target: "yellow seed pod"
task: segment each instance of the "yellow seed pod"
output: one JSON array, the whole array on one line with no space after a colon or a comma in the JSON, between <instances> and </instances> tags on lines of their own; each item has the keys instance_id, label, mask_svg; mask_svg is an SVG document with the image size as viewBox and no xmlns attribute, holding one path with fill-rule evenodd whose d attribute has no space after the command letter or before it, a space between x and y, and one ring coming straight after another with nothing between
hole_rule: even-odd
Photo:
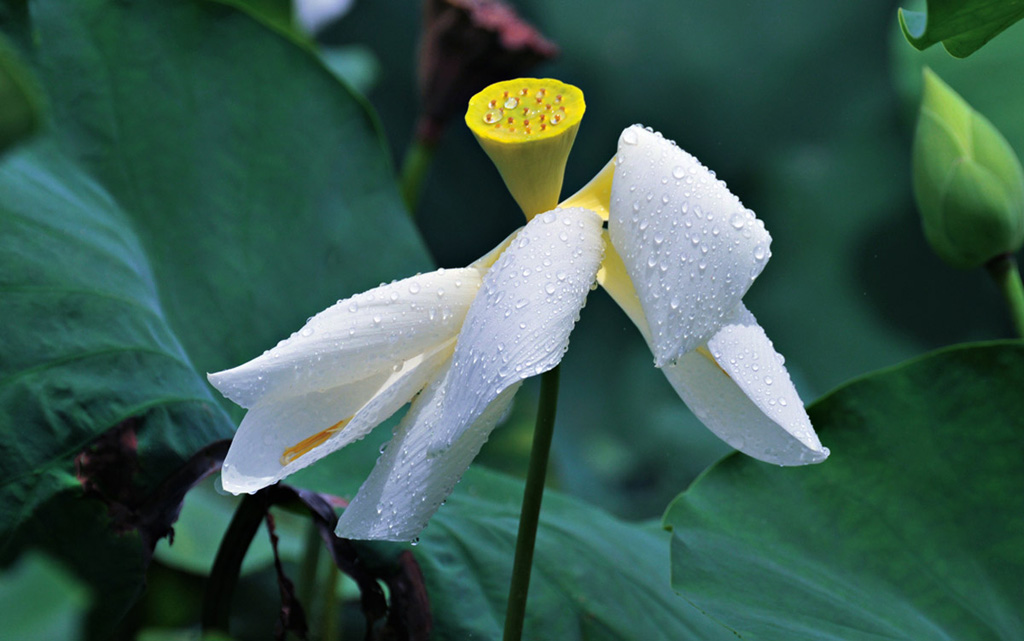
<instances>
[{"instance_id":1,"label":"yellow seed pod","mask_svg":"<svg viewBox=\"0 0 1024 641\"><path fill-rule=\"evenodd\" d=\"M521 78L492 84L471 98L465 117L466 124L498 169L508 189L529 220L535 215L556 208L560 194L566 162L585 110L583 94L578 88L553 79Z\"/></svg>"}]
</instances>

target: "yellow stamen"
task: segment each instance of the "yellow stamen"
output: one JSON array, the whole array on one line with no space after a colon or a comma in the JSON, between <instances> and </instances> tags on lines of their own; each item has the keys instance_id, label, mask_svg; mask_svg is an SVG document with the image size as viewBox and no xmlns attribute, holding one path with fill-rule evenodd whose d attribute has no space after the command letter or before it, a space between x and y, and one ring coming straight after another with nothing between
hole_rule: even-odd
<instances>
[{"instance_id":1,"label":"yellow stamen","mask_svg":"<svg viewBox=\"0 0 1024 641\"><path fill-rule=\"evenodd\" d=\"M718 362L713 356L707 348L707 347L702 345L696 348L696 351L714 364L725 375L730 378L732 378L727 371L723 369Z\"/></svg>"},{"instance_id":2,"label":"yellow stamen","mask_svg":"<svg viewBox=\"0 0 1024 641\"><path fill-rule=\"evenodd\" d=\"M287 465L298 458L327 441L333 434L339 432L351 421L352 417L349 417L324 430L302 440L297 444L285 449L280 459L281 466Z\"/></svg>"},{"instance_id":3,"label":"yellow stamen","mask_svg":"<svg viewBox=\"0 0 1024 641\"><path fill-rule=\"evenodd\" d=\"M622 259L611 242L608 230L604 229L601 234L604 242L605 254L597 275L597 279L613 299L625 312L641 332L649 345L653 342L649 327L637 294Z\"/></svg>"},{"instance_id":4,"label":"yellow stamen","mask_svg":"<svg viewBox=\"0 0 1024 641\"><path fill-rule=\"evenodd\" d=\"M607 230L603 230L603 237L605 245L605 255L597 275L597 280L624 311L642 333L649 346L653 344L647 320L643 312L638 296L621 258L612 244ZM704 344L696 348L697 353L706 358L716 366L722 373L731 378L729 374L716 360ZM591 183L595 182L600 178L600 174ZM574 204L570 206L587 206L579 204ZM569 206L567 201L561 206ZM573 196L570 201L578 196ZM588 189L584 188L580 193Z\"/></svg>"},{"instance_id":5,"label":"yellow stamen","mask_svg":"<svg viewBox=\"0 0 1024 641\"><path fill-rule=\"evenodd\" d=\"M585 110L583 95L579 89L556 80L523 78L493 84L471 98L465 117L467 125L498 169L511 193L528 219L539 213L553 209L558 203L566 161ZM553 102L557 107L554 112L547 96L555 96Z\"/></svg>"},{"instance_id":6,"label":"yellow stamen","mask_svg":"<svg viewBox=\"0 0 1024 641\"><path fill-rule=\"evenodd\" d=\"M589 209L595 212L604 220L608 220L612 185L615 169L615 158L613 157L596 176L577 192L559 204L561 208L580 207Z\"/></svg>"}]
</instances>

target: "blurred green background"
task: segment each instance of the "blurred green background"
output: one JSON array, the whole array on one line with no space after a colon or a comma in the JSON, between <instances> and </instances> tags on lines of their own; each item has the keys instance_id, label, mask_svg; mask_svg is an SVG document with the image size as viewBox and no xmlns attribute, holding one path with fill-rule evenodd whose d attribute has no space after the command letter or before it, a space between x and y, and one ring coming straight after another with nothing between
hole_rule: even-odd
<instances>
[{"instance_id":1,"label":"blurred green background","mask_svg":"<svg viewBox=\"0 0 1024 641\"><path fill-rule=\"evenodd\" d=\"M561 57L536 69L533 75L555 77L582 87L589 106L567 168L563 196L581 187L613 155L620 130L638 122L661 131L712 169L764 220L773 237L773 258L745 300L773 340L807 403L842 382L942 345L1012 335L998 292L983 272L959 272L941 263L926 246L911 195L909 155L918 101L921 65L929 64L1003 132L1018 151L1024 148L1024 86L1020 82L1023 27L1012 27L967 60L952 59L940 46L919 53L901 37L896 18L897 3L874 0L851 3L713 1L553 2L526 0L515 3L520 14L561 47ZM601 290L590 295L564 364L554 458L557 485L625 517L660 515L666 501L727 449L692 417L652 365L652 358L632 325ZM453 122L441 143L419 207L418 221L429 247L441 266L465 265L502 239L523 220L497 174L462 123ZM328 43L365 45L379 60L380 75L368 96L383 120L398 165L415 127L417 99L414 76L420 17L405 1L360 2L321 37ZM522 410L522 422L495 432L494 439L512 448L529 443L508 433L527 428L532 412ZM507 469L516 465L493 446L484 454L488 463Z\"/></svg>"}]
</instances>

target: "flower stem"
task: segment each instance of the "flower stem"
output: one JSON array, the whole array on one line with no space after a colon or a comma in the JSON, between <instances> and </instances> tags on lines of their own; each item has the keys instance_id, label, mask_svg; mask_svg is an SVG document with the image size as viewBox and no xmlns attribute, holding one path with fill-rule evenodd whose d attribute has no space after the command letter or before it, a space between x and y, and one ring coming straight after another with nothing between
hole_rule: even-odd
<instances>
[{"instance_id":1,"label":"flower stem","mask_svg":"<svg viewBox=\"0 0 1024 641\"><path fill-rule=\"evenodd\" d=\"M422 140L417 137L406 151L402 166L400 182L402 196L411 218L415 219L416 211L422 190L423 183L433 159L436 147L434 143Z\"/></svg>"},{"instance_id":2,"label":"flower stem","mask_svg":"<svg viewBox=\"0 0 1024 641\"><path fill-rule=\"evenodd\" d=\"M267 511L267 503L262 495L246 495L240 503L221 542L206 584L201 620L202 629L204 633L215 630L227 633L229 629L231 598L237 582L243 559Z\"/></svg>"},{"instance_id":3,"label":"flower stem","mask_svg":"<svg viewBox=\"0 0 1024 641\"><path fill-rule=\"evenodd\" d=\"M1008 253L997 257L987 263L986 268L1002 293L1007 304L1018 336L1024 339L1024 289L1017 263L1013 255Z\"/></svg>"},{"instance_id":4,"label":"flower stem","mask_svg":"<svg viewBox=\"0 0 1024 641\"><path fill-rule=\"evenodd\" d=\"M504 629L504 641L519 641L522 635L536 536L556 413L559 382L559 367L557 366L542 375L540 396L530 459L520 519Z\"/></svg>"}]
</instances>

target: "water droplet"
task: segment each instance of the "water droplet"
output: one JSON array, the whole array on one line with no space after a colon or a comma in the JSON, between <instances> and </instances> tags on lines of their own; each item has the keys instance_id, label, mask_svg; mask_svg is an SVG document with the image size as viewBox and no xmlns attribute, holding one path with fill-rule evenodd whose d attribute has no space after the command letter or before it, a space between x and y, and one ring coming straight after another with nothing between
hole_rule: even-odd
<instances>
[{"instance_id":1,"label":"water droplet","mask_svg":"<svg viewBox=\"0 0 1024 641\"><path fill-rule=\"evenodd\" d=\"M636 133L633 129L627 129L622 135L622 143L630 145L636 145L638 141Z\"/></svg>"},{"instance_id":2,"label":"water droplet","mask_svg":"<svg viewBox=\"0 0 1024 641\"><path fill-rule=\"evenodd\" d=\"M554 293L556 289L553 283L548 283L545 287L545 292L550 295Z\"/></svg>"},{"instance_id":3,"label":"water droplet","mask_svg":"<svg viewBox=\"0 0 1024 641\"><path fill-rule=\"evenodd\" d=\"M300 329L300 335L304 337L311 337L314 333L314 328L307 326Z\"/></svg>"},{"instance_id":4,"label":"water droplet","mask_svg":"<svg viewBox=\"0 0 1024 641\"><path fill-rule=\"evenodd\" d=\"M754 255L755 259L759 261L765 259L766 252L764 246L758 243L754 250Z\"/></svg>"},{"instance_id":5,"label":"water droplet","mask_svg":"<svg viewBox=\"0 0 1024 641\"><path fill-rule=\"evenodd\" d=\"M502 110L498 109L491 109L486 112L483 116L483 121L488 124L493 124L498 122L502 119L503 115Z\"/></svg>"},{"instance_id":6,"label":"water droplet","mask_svg":"<svg viewBox=\"0 0 1024 641\"><path fill-rule=\"evenodd\" d=\"M409 293L414 295L420 292L420 285L414 282L409 284Z\"/></svg>"},{"instance_id":7,"label":"water droplet","mask_svg":"<svg viewBox=\"0 0 1024 641\"><path fill-rule=\"evenodd\" d=\"M686 172L685 168L681 166L677 166L673 168L672 173L673 177L677 179L681 179L685 177Z\"/></svg>"},{"instance_id":8,"label":"water droplet","mask_svg":"<svg viewBox=\"0 0 1024 641\"><path fill-rule=\"evenodd\" d=\"M519 99L513 96L509 96L505 101L503 105L505 109L513 109L517 107L519 103Z\"/></svg>"},{"instance_id":9,"label":"water droplet","mask_svg":"<svg viewBox=\"0 0 1024 641\"><path fill-rule=\"evenodd\" d=\"M739 212L736 212L731 215L730 219L730 223L733 228L738 230L743 228L745 224L745 218L743 214Z\"/></svg>"}]
</instances>

